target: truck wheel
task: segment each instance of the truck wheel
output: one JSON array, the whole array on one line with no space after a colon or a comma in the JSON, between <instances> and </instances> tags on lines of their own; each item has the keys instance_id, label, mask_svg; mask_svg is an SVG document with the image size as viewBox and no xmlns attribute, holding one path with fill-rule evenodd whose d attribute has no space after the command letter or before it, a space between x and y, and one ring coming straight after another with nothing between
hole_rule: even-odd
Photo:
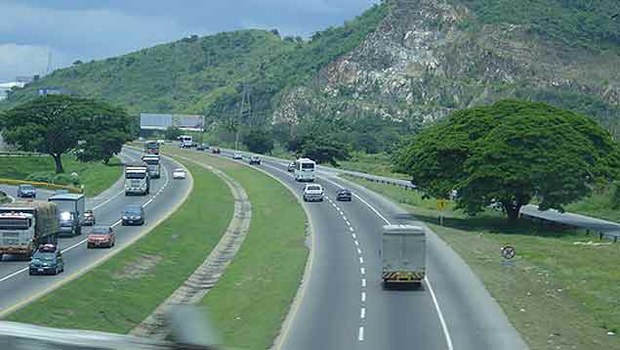
<instances>
[{"instance_id":1,"label":"truck wheel","mask_svg":"<svg viewBox=\"0 0 620 350\"><path fill-rule=\"evenodd\" d=\"M29 269L29 274L30 276L34 275L33 271Z\"/></svg>"}]
</instances>

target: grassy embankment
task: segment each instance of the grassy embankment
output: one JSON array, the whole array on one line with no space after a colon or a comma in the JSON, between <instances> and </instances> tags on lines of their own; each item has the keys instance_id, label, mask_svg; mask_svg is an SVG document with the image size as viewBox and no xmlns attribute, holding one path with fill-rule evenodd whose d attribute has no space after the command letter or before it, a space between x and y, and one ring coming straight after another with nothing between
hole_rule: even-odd
<instances>
[{"instance_id":1,"label":"grassy embankment","mask_svg":"<svg viewBox=\"0 0 620 350\"><path fill-rule=\"evenodd\" d=\"M233 198L227 185L215 175L196 165L186 163L194 178L194 189L180 208L151 232L126 249L84 275L10 315L9 320L25 322L57 327L89 329L125 333L129 331L142 321L180 285L202 262L219 240L229 223L233 212Z\"/></svg>"},{"instance_id":2,"label":"grassy embankment","mask_svg":"<svg viewBox=\"0 0 620 350\"><path fill-rule=\"evenodd\" d=\"M481 279L503 309L513 324L526 340L532 349L551 349L564 348L587 349L620 349L620 311L620 271L617 265L620 244L605 242L601 245L581 244L592 240L598 243L598 239L586 236L582 233L549 226L539 226L527 221L512 226L496 212L489 211L475 218L469 218L453 210L452 202L446 209L444 227L437 225L438 214L435 201L422 199L418 193L396 187L351 179L395 201L424 221L464 259ZM515 246L518 254L512 267L503 266L499 255L500 247L506 244ZM616 335L606 335L609 330Z\"/></svg>"},{"instance_id":3,"label":"grassy embankment","mask_svg":"<svg viewBox=\"0 0 620 350\"><path fill-rule=\"evenodd\" d=\"M204 154L170 148L165 150L187 156L199 161L211 164L231 176L245 188L252 203L252 217L250 230L242 247L222 278L205 298L203 303L209 310L215 324L222 332L224 343L230 347L249 349L264 349L270 346L280 327L289 309L290 304L298 288L304 268L308 252L304 244L304 233L305 213L288 189L268 176L240 164Z\"/></svg>"},{"instance_id":4,"label":"grassy embankment","mask_svg":"<svg viewBox=\"0 0 620 350\"><path fill-rule=\"evenodd\" d=\"M69 156L63 157L63 164L65 173L58 175L53 172L55 168L53 158L44 156L42 157L0 157L0 179L7 179L26 180L55 183L56 184L67 185L71 184L71 178L70 174L74 172L78 174L80 184L84 185L85 194L88 196L94 196L102 192L116 182L121 175L123 169L119 159L115 158L111 159L108 165L98 162L81 163Z\"/></svg>"}]
</instances>

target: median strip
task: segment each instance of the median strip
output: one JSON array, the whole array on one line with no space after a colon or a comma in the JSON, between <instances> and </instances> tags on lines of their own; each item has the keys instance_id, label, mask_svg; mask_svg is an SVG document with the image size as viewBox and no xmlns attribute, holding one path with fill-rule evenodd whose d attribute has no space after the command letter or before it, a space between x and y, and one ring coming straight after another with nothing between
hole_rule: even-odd
<instances>
[{"instance_id":1,"label":"median strip","mask_svg":"<svg viewBox=\"0 0 620 350\"><path fill-rule=\"evenodd\" d=\"M252 204L252 220L249 231L244 243L224 275L203 300L216 326L221 332L225 344L235 348L266 349L272 344L284 321L301 282L309 251L305 245L306 233L306 217L304 211L296 198L287 187L265 174L242 164L206 154L167 147L164 151L174 154L182 155L205 164L211 165L223 171L240 183L247 192Z\"/></svg>"},{"instance_id":2,"label":"median strip","mask_svg":"<svg viewBox=\"0 0 620 350\"><path fill-rule=\"evenodd\" d=\"M188 163L184 163L192 175L194 182L193 190L177 211L137 242L87 273L10 315L9 320L31 323L55 327L85 329L124 333L134 328L181 285L203 261L205 256L217 244L231 219L233 210L233 199L227 186L221 179L201 167Z\"/></svg>"}]
</instances>

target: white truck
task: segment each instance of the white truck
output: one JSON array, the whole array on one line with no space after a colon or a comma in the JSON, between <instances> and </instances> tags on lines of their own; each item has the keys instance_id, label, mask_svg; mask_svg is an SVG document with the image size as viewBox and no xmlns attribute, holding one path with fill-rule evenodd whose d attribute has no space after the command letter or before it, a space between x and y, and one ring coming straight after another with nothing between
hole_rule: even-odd
<instances>
[{"instance_id":1,"label":"white truck","mask_svg":"<svg viewBox=\"0 0 620 350\"><path fill-rule=\"evenodd\" d=\"M85 221L85 194L63 193L53 195L48 198L48 201L55 203L58 209L60 226L59 235L64 236L74 236L81 235L82 227Z\"/></svg>"},{"instance_id":2,"label":"white truck","mask_svg":"<svg viewBox=\"0 0 620 350\"><path fill-rule=\"evenodd\" d=\"M383 225L382 244L382 250L381 252L383 264L382 275L384 289L393 286L406 284L420 285L425 277L426 257L426 232L424 228L420 226L406 225Z\"/></svg>"},{"instance_id":3,"label":"white truck","mask_svg":"<svg viewBox=\"0 0 620 350\"><path fill-rule=\"evenodd\" d=\"M194 145L192 136L188 135L182 135L178 138L180 142L179 145L182 148L190 148Z\"/></svg>"},{"instance_id":4,"label":"white truck","mask_svg":"<svg viewBox=\"0 0 620 350\"><path fill-rule=\"evenodd\" d=\"M161 170L160 157L159 155L151 154L147 154L142 157L143 162L146 164L150 179L151 178L160 178L161 176Z\"/></svg>"},{"instance_id":5,"label":"white truck","mask_svg":"<svg viewBox=\"0 0 620 350\"><path fill-rule=\"evenodd\" d=\"M34 251L38 248L39 244L48 243L55 243L57 234L59 230L58 212L56 204L43 201L16 201L16 202L0 205L0 261L4 254L16 255L24 259L28 259Z\"/></svg>"},{"instance_id":6,"label":"white truck","mask_svg":"<svg viewBox=\"0 0 620 350\"><path fill-rule=\"evenodd\" d=\"M125 182L124 186L125 190L125 195L130 195L134 194L143 195L148 195L150 192L150 178L148 170L146 165L142 164L129 164L125 166Z\"/></svg>"}]
</instances>

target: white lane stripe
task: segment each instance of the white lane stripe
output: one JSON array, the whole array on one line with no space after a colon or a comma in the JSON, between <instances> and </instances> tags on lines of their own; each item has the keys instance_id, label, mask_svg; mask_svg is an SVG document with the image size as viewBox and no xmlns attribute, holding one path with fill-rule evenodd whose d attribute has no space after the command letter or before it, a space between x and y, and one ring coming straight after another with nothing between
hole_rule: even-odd
<instances>
[{"instance_id":1,"label":"white lane stripe","mask_svg":"<svg viewBox=\"0 0 620 350\"><path fill-rule=\"evenodd\" d=\"M450 334L449 333L447 325L444 318L438 302L436 296L428 278L425 275L425 281L427 285L436 310L443 330L448 349L453 350L453 346Z\"/></svg>"},{"instance_id":2,"label":"white lane stripe","mask_svg":"<svg viewBox=\"0 0 620 350\"><path fill-rule=\"evenodd\" d=\"M366 301L366 292L362 292L361 295L361 301L364 302Z\"/></svg>"},{"instance_id":3,"label":"white lane stripe","mask_svg":"<svg viewBox=\"0 0 620 350\"><path fill-rule=\"evenodd\" d=\"M349 229L351 232L355 232L354 231L353 227L349 227Z\"/></svg>"},{"instance_id":4,"label":"white lane stripe","mask_svg":"<svg viewBox=\"0 0 620 350\"><path fill-rule=\"evenodd\" d=\"M359 259L360 264L363 264L364 262L363 257L360 256Z\"/></svg>"},{"instance_id":5,"label":"white lane stripe","mask_svg":"<svg viewBox=\"0 0 620 350\"><path fill-rule=\"evenodd\" d=\"M362 252L360 248L357 248L357 252L360 256L362 253Z\"/></svg>"},{"instance_id":6,"label":"white lane stripe","mask_svg":"<svg viewBox=\"0 0 620 350\"><path fill-rule=\"evenodd\" d=\"M351 223L349 221L345 220L345 222L347 226L351 226Z\"/></svg>"},{"instance_id":7,"label":"white lane stripe","mask_svg":"<svg viewBox=\"0 0 620 350\"><path fill-rule=\"evenodd\" d=\"M365 275L365 271L366 272L364 267L361 267L360 270L362 276L363 276Z\"/></svg>"},{"instance_id":8,"label":"white lane stripe","mask_svg":"<svg viewBox=\"0 0 620 350\"><path fill-rule=\"evenodd\" d=\"M348 220L346 216L342 215L343 220L348 223Z\"/></svg>"},{"instance_id":9,"label":"white lane stripe","mask_svg":"<svg viewBox=\"0 0 620 350\"><path fill-rule=\"evenodd\" d=\"M360 310L360 317L361 319L365 319L366 315L366 310L363 306Z\"/></svg>"},{"instance_id":10,"label":"white lane stripe","mask_svg":"<svg viewBox=\"0 0 620 350\"><path fill-rule=\"evenodd\" d=\"M355 239L354 244L357 246L359 246L359 242L356 240Z\"/></svg>"},{"instance_id":11,"label":"white lane stripe","mask_svg":"<svg viewBox=\"0 0 620 350\"><path fill-rule=\"evenodd\" d=\"M357 239L357 237L355 233L353 233L352 236L354 239Z\"/></svg>"},{"instance_id":12,"label":"white lane stripe","mask_svg":"<svg viewBox=\"0 0 620 350\"><path fill-rule=\"evenodd\" d=\"M366 287L366 279L364 278L363 277L361 281L362 283L362 287Z\"/></svg>"},{"instance_id":13,"label":"white lane stripe","mask_svg":"<svg viewBox=\"0 0 620 350\"><path fill-rule=\"evenodd\" d=\"M362 326L359 327L358 337L358 341L363 341L364 339L364 327Z\"/></svg>"},{"instance_id":14,"label":"white lane stripe","mask_svg":"<svg viewBox=\"0 0 620 350\"><path fill-rule=\"evenodd\" d=\"M446 323L437 299L430 283L426 275L425 280L427 285L428 285L432 300L440 321L445 338L448 350L453 350L453 346L450 334ZM369 208L380 218L387 224L392 224L371 205L366 201L357 195L353 194L356 198L366 205ZM338 184L330 180L324 178L322 179L333 184L339 186Z\"/></svg>"},{"instance_id":15,"label":"white lane stripe","mask_svg":"<svg viewBox=\"0 0 620 350\"><path fill-rule=\"evenodd\" d=\"M1 279L0 278L0 282L2 282L11 278L23 272L28 271L29 267L27 267L16 271L6 276Z\"/></svg>"}]
</instances>

